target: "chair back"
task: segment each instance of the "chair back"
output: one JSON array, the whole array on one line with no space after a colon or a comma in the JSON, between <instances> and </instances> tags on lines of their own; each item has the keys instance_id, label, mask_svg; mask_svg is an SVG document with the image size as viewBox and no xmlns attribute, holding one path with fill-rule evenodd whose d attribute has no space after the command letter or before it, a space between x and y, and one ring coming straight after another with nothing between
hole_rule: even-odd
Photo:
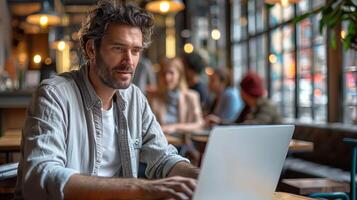
<instances>
[{"instance_id":1,"label":"chair back","mask_svg":"<svg viewBox=\"0 0 357 200\"><path fill-rule=\"evenodd\" d=\"M356 174L357 156L357 139L351 138L344 138L343 141L344 142L352 147L351 160L351 169L350 174L351 172L350 179L350 194L351 200L356 200L356 184L355 180Z\"/></svg>"}]
</instances>

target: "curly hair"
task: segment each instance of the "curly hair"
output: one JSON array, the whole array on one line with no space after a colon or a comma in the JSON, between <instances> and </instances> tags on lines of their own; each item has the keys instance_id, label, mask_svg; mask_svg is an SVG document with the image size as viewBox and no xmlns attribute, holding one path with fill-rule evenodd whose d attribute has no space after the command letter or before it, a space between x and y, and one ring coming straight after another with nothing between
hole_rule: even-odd
<instances>
[{"instance_id":1,"label":"curly hair","mask_svg":"<svg viewBox=\"0 0 357 200\"><path fill-rule=\"evenodd\" d=\"M85 47L88 40L93 39L96 50L100 48L101 40L105 33L110 23L118 23L140 28L143 36L143 46L144 48L148 47L151 41L151 36L153 31L154 25L154 19L152 14L144 10L133 4L126 4L118 3L114 0L99 0L96 6L93 10L88 13L86 21L82 25L81 29L79 30L79 34L80 46L86 61L89 59Z\"/></svg>"}]
</instances>

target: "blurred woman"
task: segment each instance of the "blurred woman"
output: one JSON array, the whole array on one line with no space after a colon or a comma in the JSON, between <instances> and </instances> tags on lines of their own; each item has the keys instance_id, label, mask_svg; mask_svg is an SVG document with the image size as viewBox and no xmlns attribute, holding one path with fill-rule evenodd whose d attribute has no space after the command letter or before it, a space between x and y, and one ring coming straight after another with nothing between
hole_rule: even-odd
<instances>
[{"instance_id":1,"label":"blurred woman","mask_svg":"<svg viewBox=\"0 0 357 200\"><path fill-rule=\"evenodd\" d=\"M161 63L161 69L158 76L159 80L158 91L153 96L149 96L149 100L151 107L161 126L165 134L169 134L177 136L178 132L183 133L202 128L204 123L198 93L188 88L185 78L184 71L184 66L179 58L169 59L165 58ZM191 159L198 159L199 155L193 146L191 140L186 138L185 142L186 144L183 149L191 154Z\"/></svg>"}]
</instances>

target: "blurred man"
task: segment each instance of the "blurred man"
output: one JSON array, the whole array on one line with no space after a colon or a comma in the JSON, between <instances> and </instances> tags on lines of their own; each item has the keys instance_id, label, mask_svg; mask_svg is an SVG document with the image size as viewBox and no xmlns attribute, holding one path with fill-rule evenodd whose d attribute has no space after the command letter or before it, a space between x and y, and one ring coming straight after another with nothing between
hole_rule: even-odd
<instances>
[{"instance_id":1,"label":"blurred man","mask_svg":"<svg viewBox=\"0 0 357 200\"><path fill-rule=\"evenodd\" d=\"M241 87L240 93L242 98L246 105L245 111L241 115L236 122L238 123L251 124L277 124L282 123L281 116L277 108L269 99L265 97L265 91L262 80L259 75L253 72L248 72L242 80L240 84L240 89Z\"/></svg>"}]
</instances>

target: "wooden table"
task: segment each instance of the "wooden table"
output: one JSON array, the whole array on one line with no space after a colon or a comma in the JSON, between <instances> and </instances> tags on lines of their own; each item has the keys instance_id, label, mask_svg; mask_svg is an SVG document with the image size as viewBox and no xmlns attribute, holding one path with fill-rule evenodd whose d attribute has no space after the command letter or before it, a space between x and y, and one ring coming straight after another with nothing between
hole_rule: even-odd
<instances>
[{"instance_id":1,"label":"wooden table","mask_svg":"<svg viewBox=\"0 0 357 200\"><path fill-rule=\"evenodd\" d=\"M300 152L312 152L314 148L314 146L313 142L311 142L300 140L292 139L290 142L289 147L289 151ZM192 135L192 137L191 137L194 142L203 143L207 143L209 138L209 135Z\"/></svg>"},{"instance_id":2,"label":"wooden table","mask_svg":"<svg viewBox=\"0 0 357 200\"><path fill-rule=\"evenodd\" d=\"M288 193L280 192L275 192L272 200L313 200L312 198L304 197L305 196L300 196Z\"/></svg>"}]
</instances>

